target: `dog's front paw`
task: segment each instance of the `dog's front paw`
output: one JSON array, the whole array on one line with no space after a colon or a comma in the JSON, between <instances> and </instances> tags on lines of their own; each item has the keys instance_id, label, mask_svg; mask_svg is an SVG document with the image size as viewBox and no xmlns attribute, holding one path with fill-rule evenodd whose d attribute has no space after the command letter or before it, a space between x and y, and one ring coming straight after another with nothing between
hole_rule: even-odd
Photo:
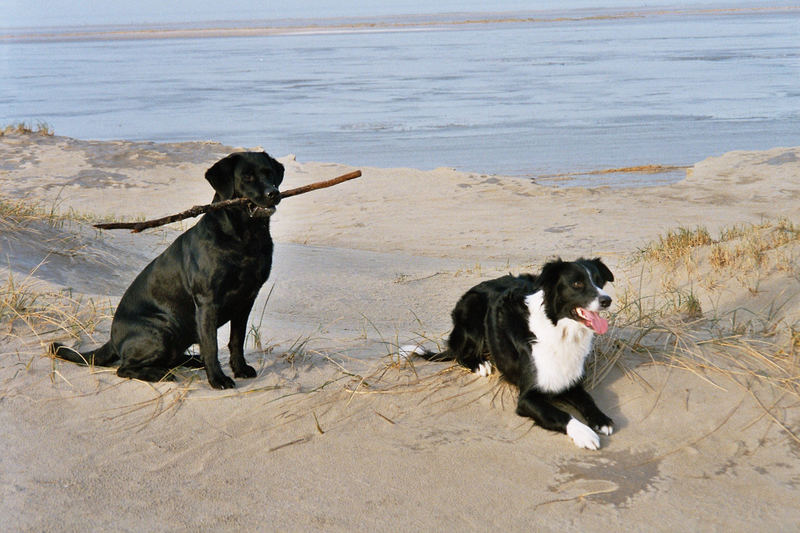
<instances>
[{"instance_id":1,"label":"dog's front paw","mask_svg":"<svg viewBox=\"0 0 800 533\"><path fill-rule=\"evenodd\" d=\"M569 436L578 447L593 450L599 449L600 445L599 436L589 427L574 418L572 418L567 425L566 430L567 435Z\"/></svg>"},{"instance_id":2,"label":"dog's front paw","mask_svg":"<svg viewBox=\"0 0 800 533\"><path fill-rule=\"evenodd\" d=\"M608 436L612 434L614 430L613 426L614 425L610 424L608 425L604 425L597 428L595 429L598 431L603 434Z\"/></svg>"},{"instance_id":3,"label":"dog's front paw","mask_svg":"<svg viewBox=\"0 0 800 533\"><path fill-rule=\"evenodd\" d=\"M606 416L601 413L600 416L596 417L589 421L590 425L594 430L604 434L605 435L612 435L614 428L614 424L612 419Z\"/></svg>"},{"instance_id":4,"label":"dog's front paw","mask_svg":"<svg viewBox=\"0 0 800 533\"><path fill-rule=\"evenodd\" d=\"M234 376L238 378L253 378L257 376L257 371L251 366L246 364L242 366L234 368Z\"/></svg>"},{"instance_id":5,"label":"dog's front paw","mask_svg":"<svg viewBox=\"0 0 800 533\"><path fill-rule=\"evenodd\" d=\"M477 366L472 372L482 377L488 377L492 372L492 365L490 361L484 361Z\"/></svg>"},{"instance_id":6,"label":"dog's front paw","mask_svg":"<svg viewBox=\"0 0 800 533\"><path fill-rule=\"evenodd\" d=\"M209 376L209 382L212 387L216 389L228 389L235 388L235 384L234 380L223 374L216 376Z\"/></svg>"}]
</instances>

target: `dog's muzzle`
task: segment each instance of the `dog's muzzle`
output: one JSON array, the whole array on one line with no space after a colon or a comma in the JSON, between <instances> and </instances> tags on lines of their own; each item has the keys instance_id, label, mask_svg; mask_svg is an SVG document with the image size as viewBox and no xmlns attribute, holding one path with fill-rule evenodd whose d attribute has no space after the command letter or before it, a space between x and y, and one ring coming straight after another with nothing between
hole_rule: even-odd
<instances>
[{"instance_id":1,"label":"dog's muzzle","mask_svg":"<svg viewBox=\"0 0 800 533\"><path fill-rule=\"evenodd\" d=\"M272 216L276 212L276 208L274 206L266 207L261 207L251 203L248 206L248 213L251 218L267 218Z\"/></svg>"},{"instance_id":2,"label":"dog's muzzle","mask_svg":"<svg viewBox=\"0 0 800 533\"><path fill-rule=\"evenodd\" d=\"M257 202L251 199L251 201L248 207L249 216L252 218L266 218L272 216L276 211L276 205L281 201L281 193L276 189L268 191L264 196L264 200L262 203L261 199Z\"/></svg>"}]
</instances>

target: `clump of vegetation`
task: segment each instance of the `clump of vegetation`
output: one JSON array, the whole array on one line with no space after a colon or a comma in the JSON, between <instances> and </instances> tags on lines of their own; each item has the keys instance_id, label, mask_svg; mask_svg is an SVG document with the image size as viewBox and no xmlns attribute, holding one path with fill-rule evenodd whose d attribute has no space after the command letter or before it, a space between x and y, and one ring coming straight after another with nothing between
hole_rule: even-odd
<instances>
[{"instance_id":1,"label":"clump of vegetation","mask_svg":"<svg viewBox=\"0 0 800 533\"><path fill-rule=\"evenodd\" d=\"M630 286L618 288L616 313L611 317L612 331L597 341L597 357L589 375L597 382L612 368L621 368L626 374L635 376L637 360L685 369L713 383L714 375L727 377L755 395L751 387L757 383L800 396L800 228L787 218L756 224L740 225L722 230L716 239L703 227L671 231L633 256L628 266L632 272Z\"/></svg>"},{"instance_id":2,"label":"clump of vegetation","mask_svg":"<svg viewBox=\"0 0 800 533\"><path fill-rule=\"evenodd\" d=\"M53 136L54 134L53 129L45 122L39 121L34 125L29 124L26 122L17 122L0 128L0 136L15 134L22 135L30 135Z\"/></svg>"},{"instance_id":3,"label":"clump of vegetation","mask_svg":"<svg viewBox=\"0 0 800 533\"><path fill-rule=\"evenodd\" d=\"M709 260L711 265L717 270L747 267L754 268L764 266L768 259L768 253L791 243L800 241L800 228L788 219L783 218L774 223L764 223L759 225L739 226L723 231L719 240L714 243ZM776 258L776 269L789 272L795 264L792 257L785 255Z\"/></svg>"},{"instance_id":4,"label":"clump of vegetation","mask_svg":"<svg viewBox=\"0 0 800 533\"><path fill-rule=\"evenodd\" d=\"M706 228L698 227L693 229L683 228L668 232L666 236L660 237L658 242L654 243L642 250L640 257L648 261L674 263L678 259L685 258L701 247L711 246L709 259L710 265L717 270L741 266L745 263L750 266L758 266L763 264L766 253L791 243L800 241L800 228L787 218L782 218L775 221L758 224L740 225L723 229L717 239L713 239Z\"/></svg>"},{"instance_id":5,"label":"clump of vegetation","mask_svg":"<svg viewBox=\"0 0 800 533\"><path fill-rule=\"evenodd\" d=\"M62 218L55 214L55 210L46 211L39 206L29 202L19 201L13 201L0 198L0 231L9 231L25 225L32 222L46 222L51 226L55 227Z\"/></svg>"},{"instance_id":6,"label":"clump of vegetation","mask_svg":"<svg viewBox=\"0 0 800 533\"><path fill-rule=\"evenodd\" d=\"M739 225L721 230L718 238L713 238L706 228L700 227L693 229L683 228L669 233L644 249L635 257L635 261L640 262L651 268L662 269L662 287L666 290L674 290L676 278L682 277L686 279L698 268L707 264L706 275L696 282L709 290L714 290L728 279L734 279L754 294L759 293L759 283L771 272L785 272L800 280L800 263L796 246L800 241L800 227L787 218L782 218L775 221L766 221L759 224Z\"/></svg>"},{"instance_id":7,"label":"clump of vegetation","mask_svg":"<svg viewBox=\"0 0 800 533\"><path fill-rule=\"evenodd\" d=\"M41 264L27 274L21 275L13 273L10 264L4 281L0 281L0 325L7 335L32 335L36 337L56 332L65 333L75 338L80 334L90 335L102 319L107 318L108 310L100 308L95 302L73 297L71 289L57 290L48 288L35 277ZM84 245L76 235L62 230L64 223L81 217L56 214L54 209L46 210L37 205L21 201L11 201L0 198L0 235L12 235L36 242L46 242L61 254L79 255Z\"/></svg>"},{"instance_id":8,"label":"clump of vegetation","mask_svg":"<svg viewBox=\"0 0 800 533\"><path fill-rule=\"evenodd\" d=\"M85 300L73 297L71 289L55 290L42 288L34 276L35 270L25 276L16 276L9 272L4 282L0 283L0 320L6 336L32 336L39 337L57 332L77 339L82 335L91 336L102 321L110 317L111 309L110 305L99 305L91 299Z\"/></svg>"},{"instance_id":9,"label":"clump of vegetation","mask_svg":"<svg viewBox=\"0 0 800 533\"><path fill-rule=\"evenodd\" d=\"M699 227L692 229L682 227L678 229L669 231L665 236L659 237L658 242L652 244L643 250L642 254L646 259L654 261L666 261L673 262L688 255L694 248L711 244L713 241L707 229L703 227Z\"/></svg>"},{"instance_id":10,"label":"clump of vegetation","mask_svg":"<svg viewBox=\"0 0 800 533\"><path fill-rule=\"evenodd\" d=\"M72 209L65 211L59 210L57 201L49 207L41 204L20 200L10 200L0 197L0 231L10 231L27 226L32 223L43 223L53 228L62 229L71 222L75 222L91 224L111 220L115 215L100 216L80 213Z\"/></svg>"}]
</instances>

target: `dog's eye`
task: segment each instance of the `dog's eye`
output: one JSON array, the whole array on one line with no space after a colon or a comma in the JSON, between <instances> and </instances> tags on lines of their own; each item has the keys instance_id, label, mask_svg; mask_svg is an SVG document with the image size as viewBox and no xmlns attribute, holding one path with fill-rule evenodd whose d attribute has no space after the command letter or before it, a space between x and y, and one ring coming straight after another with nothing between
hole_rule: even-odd
<instances>
[{"instance_id":1,"label":"dog's eye","mask_svg":"<svg viewBox=\"0 0 800 533\"><path fill-rule=\"evenodd\" d=\"M582 289L586 286L585 285L583 281L575 281L572 283L572 287L576 289Z\"/></svg>"},{"instance_id":2,"label":"dog's eye","mask_svg":"<svg viewBox=\"0 0 800 533\"><path fill-rule=\"evenodd\" d=\"M248 173L243 175L243 180L246 182L251 183L255 181L255 176L252 174Z\"/></svg>"}]
</instances>

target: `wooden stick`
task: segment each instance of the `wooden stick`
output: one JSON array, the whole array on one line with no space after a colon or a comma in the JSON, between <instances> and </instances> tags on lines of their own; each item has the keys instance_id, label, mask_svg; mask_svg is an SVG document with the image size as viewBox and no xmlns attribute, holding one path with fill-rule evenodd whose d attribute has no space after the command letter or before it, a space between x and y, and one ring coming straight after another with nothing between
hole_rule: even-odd
<instances>
[{"instance_id":1,"label":"wooden stick","mask_svg":"<svg viewBox=\"0 0 800 533\"><path fill-rule=\"evenodd\" d=\"M357 170L332 179L318 182L288 190L281 193L281 199L309 192L318 189L330 187L349 180L360 177L362 175L360 170Z\"/></svg>"},{"instance_id":2,"label":"wooden stick","mask_svg":"<svg viewBox=\"0 0 800 533\"><path fill-rule=\"evenodd\" d=\"M156 227L188 218L195 217L205 213L235 206L256 206L248 198L236 198L236 199L226 200L210 204L194 206L186 211L156 219L139 222L115 222L94 224L93 226L100 229L131 229L134 234L149 228ZM288 190L281 193L281 199L306 193L315 190L329 187L361 176L361 170L357 170L332 179L318 182Z\"/></svg>"}]
</instances>

